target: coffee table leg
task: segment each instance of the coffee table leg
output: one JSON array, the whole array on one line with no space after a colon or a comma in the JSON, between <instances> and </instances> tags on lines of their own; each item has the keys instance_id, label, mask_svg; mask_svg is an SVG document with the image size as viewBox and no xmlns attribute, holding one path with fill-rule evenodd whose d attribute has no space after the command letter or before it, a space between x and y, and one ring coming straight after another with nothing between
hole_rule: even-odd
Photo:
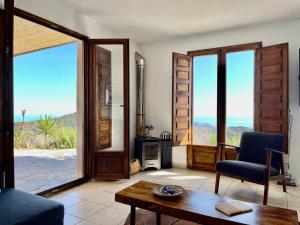
<instances>
[{"instance_id":1,"label":"coffee table leg","mask_svg":"<svg viewBox=\"0 0 300 225\"><path fill-rule=\"evenodd\" d=\"M135 225L136 223L135 224L136 220L136 209L135 204L133 201L131 204L131 214L130 221L130 225Z\"/></svg>"},{"instance_id":2,"label":"coffee table leg","mask_svg":"<svg viewBox=\"0 0 300 225\"><path fill-rule=\"evenodd\" d=\"M158 212L156 215L157 219L156 217L156 223L157 225L161 225L161 216Z\"/></svg>"}]
</instances>

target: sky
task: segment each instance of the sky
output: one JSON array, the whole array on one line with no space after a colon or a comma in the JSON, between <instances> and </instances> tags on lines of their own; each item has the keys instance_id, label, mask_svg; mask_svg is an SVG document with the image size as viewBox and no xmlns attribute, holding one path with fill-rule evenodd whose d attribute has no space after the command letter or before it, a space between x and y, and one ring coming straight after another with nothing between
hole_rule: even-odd
<instances>
[{"instance_id":1,"label":"sky","mask_svg":"<svg viewBox=\"0 0 300 225\"><path fill-rule=\"evenodd\" d=\"M227 53L226 58L226 81L227 89L226 93L227 103L227 126L252 126L253 122L254 100L254 51L252 50L247 51ZM217 55L207 55L205 56L199 56L195 57L193 62L194 66L194 96L193 100L194 114L194 122L207 123L216 126L217 100Z\"/></svg>"},{"instance_id":2,"label":"sky","mask_svg":"<svg viewBox=\"0 0 300 225\"><path fill-rule=\"evenodd\" d=\"M49 114L47 115L58 116L76 112L77 66L77 44L75 43L54 47L25 54L14 57L14 104L15 122L20 121L21 117L21 110L25 108L26 112L25 120L29 121L38 118L42 115Z\"/></svg>"}]
</instances>

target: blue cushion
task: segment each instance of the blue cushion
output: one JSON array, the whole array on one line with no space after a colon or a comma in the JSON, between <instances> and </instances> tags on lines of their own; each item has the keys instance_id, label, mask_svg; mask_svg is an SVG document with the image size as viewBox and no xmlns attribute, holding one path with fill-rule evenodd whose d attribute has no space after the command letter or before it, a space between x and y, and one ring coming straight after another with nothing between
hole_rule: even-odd
<instances>
[{"instance_id":1,"label":"blue cushion","mask_svg":"<svg viewBox=\"0 0 300 225\"><path fill-rule=\"evenodd\" d=\"M255 163L251 163L242 161L232 160L223 160L216 163L216 169L218 172L222 172L227 174L241 177L250 179L251 181L262 182L266 181L267 177L267 169L266 165L259 164ZM272 176L279 175L279 170L275 169L276 168L271 167L270 174Z\"/></svg>"},{"instance_id":2,"label":"blue cushion","mask_svg":"<svg viewBox=\"0 0 300 225\"><path fill-rule=\"evenodd\" d=\"M282 135L278 134L258 132L245 132L242 134L240 148L237 160L255 163L260 164L266 164L267 156L266 148L269 148L277 150L282 151L283 143L283 139ZM273 153L272 160L272 165L275 169L280 170L280 166L282 155L277 153Z\"/></svg>"},{"instance_id":3,"label":"blue cushion","mask_svg":"<svg viewBox=\"0 0 300 225\"><path fill-rule=\"evenodd\" d=\"M10 189L6 188L0 192L0 224L7 225L63 225L64 211L64 206L61 204L51 200L38 196L30 194L20 191L14 189Z\"/></svg>"}]
</instances>

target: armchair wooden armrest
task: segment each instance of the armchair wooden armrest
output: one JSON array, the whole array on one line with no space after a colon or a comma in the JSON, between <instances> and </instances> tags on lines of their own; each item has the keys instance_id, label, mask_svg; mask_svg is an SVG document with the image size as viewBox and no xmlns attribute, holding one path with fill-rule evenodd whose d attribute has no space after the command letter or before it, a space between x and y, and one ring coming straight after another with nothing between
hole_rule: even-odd
<instances>
[{"instance_id":1,"label":"armchair wooden armrest","mask_svg":"<svg viewBox=\"0 0 300 225\"><path fill-rule=\"evenodd\" d=\"M275 152L273 153L278 153L283 155L286 154L285 152L273 149L266 148L265 150L269 153L268 154Z\"/></svg>"},{"instance_id":2,"label":"armchair wooden armrest","mask_svg":"<svg viewBox=\"0 0 300 225\"><path fill-rule=\"evenodd\" d=\"M222 153L223 147L230 147L236 149L237 152L239 152L240 147L235 146L224 143L218 143L217 148L217 161L220 161L222 157Z\"/></svg>"},{"instance_id":3,"label":"armchair wooden armrest","mask_svg":"<svg viewBox=\"0 0 300 225\"><path fill-rule=\"evenodd\" d=\"M238 151L240 148L240 147L232 145L231 145L224 143L219 143L217 144L222 146L234 148Z\"/></svg>"}]
</instances>

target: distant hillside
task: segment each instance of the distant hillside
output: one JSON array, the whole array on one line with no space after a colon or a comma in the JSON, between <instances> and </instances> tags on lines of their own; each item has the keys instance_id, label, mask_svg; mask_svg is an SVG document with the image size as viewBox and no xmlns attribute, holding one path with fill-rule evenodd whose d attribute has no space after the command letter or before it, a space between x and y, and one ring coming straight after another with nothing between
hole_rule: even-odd
<instances>
[{"instance_id":1,"label":"distant hillside","mask_svg":"<svg viewBox=\"0 0 300 225\"><path fill-rule=\"evenodd\" d=\"M216 136L217 132L216 127L209 125L211 124L203 123L201 124L197 123L193 128L193 140L195 143L208 144L208 145L213 143L211 142L216 142ZM240 126L238 127L231 127L227 128L227 137L231 138L231 137L235 136L240 137L243 132L252 131L252 129L245 127Z\"/></svg>"},{"instance_id":2,"label":"distant hillside","mask_svg":"<svg viewBox=\"0 0 300 225\"><path fill-rule=\"evenodd\" d=\"M57 125L57 126L61 126L62 125L66 127L76 127L77 125L77 112L69 114L59 117L57 117L53 118L53 119ZM32 128L36 125L37 121L33 121L29 122L24 122L24 129L28 129L28 130ZM19 122L15 123L15 129L19 129L22 123L23 122Z\"/></svg>"},{"instance_id":3,"label":"distant hillside","mask_svg":"<svg viewBox=\"0 0 300 225\"><path fill-rule=\"evenodd\" d=\"M61 117L55 118L55 122L56 120L59 124L60 123L64 124L64 126L69 127L76 127L77 125L77 114L76 112L74 113L65 115Z\"/></svg>"}]
</instances>

